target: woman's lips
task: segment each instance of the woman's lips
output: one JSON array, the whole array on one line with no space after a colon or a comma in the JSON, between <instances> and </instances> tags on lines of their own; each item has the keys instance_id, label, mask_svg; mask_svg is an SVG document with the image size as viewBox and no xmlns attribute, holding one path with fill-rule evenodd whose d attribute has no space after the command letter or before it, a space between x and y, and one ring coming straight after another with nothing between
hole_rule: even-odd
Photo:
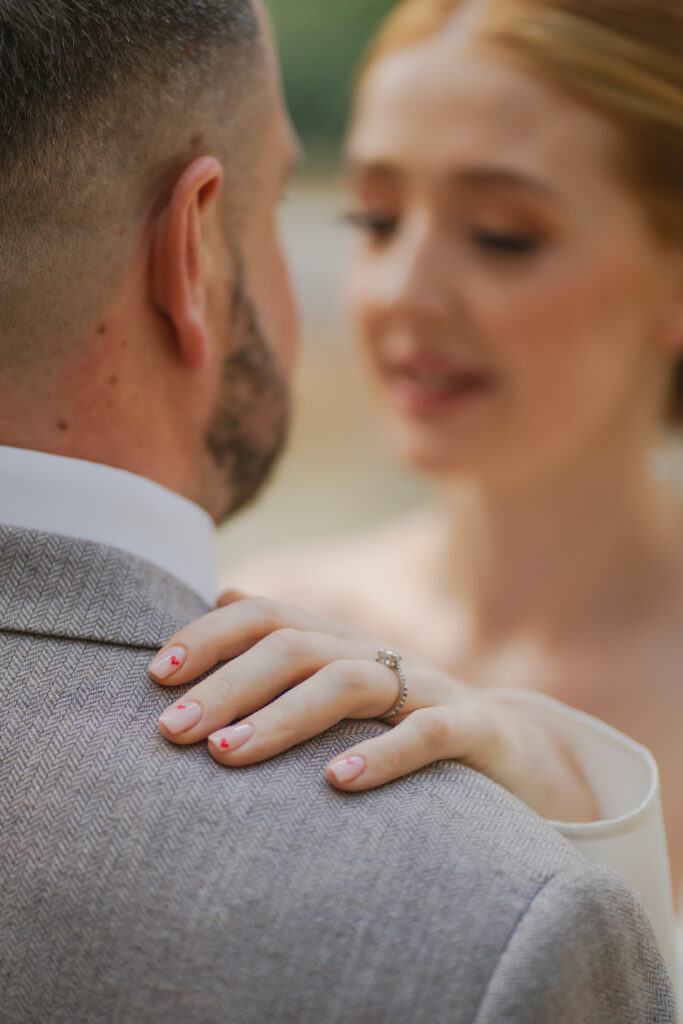
<instances>
[{"instance_id":1,"label":"woman's lips","mask_svg":"<svg viewBox=\"0 0 683 1024\"><path fill-rule=\"evenodd\" d=\"M492 389L494 382L491 375L479 371L459 369L438 369L410 365L394 366L388 365L381 368L383 377L393 400L402 411L414 415L426 416L443 414L455 410L480 398Z\"/></svg>"}]
</instances>

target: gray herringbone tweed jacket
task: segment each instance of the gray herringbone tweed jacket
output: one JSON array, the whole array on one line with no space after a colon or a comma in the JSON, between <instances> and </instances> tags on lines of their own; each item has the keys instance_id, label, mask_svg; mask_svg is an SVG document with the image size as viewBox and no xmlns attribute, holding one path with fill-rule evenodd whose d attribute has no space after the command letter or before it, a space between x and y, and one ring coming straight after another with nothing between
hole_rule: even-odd
<instances>
[{"instance_id":1,"label":"gray herringbone tweed jacket","mask_svg":"<svg viewBox=\"0 0 683 1024\"><path fill-rule=\"evenodd\" d=\"M541 1024L639 1024L674 1021L672 992L648 923L631 891L607 870L590 866L537 818L491 782L457 765L440 765L380 791L351 797L331 790L322 774L324 762L353 742L382 730L382 724L347 724L263 766L231 772L214 764L202 745L187 751L164 743L155 724L170 695L150 682L145 669L154 651L179 627L206 610L195 594L153 566L111 548L0 526L0 1018L3 1024L197 1024L221 1021L236 1024L416 1024Z\"/></svg>"}]
</instances>

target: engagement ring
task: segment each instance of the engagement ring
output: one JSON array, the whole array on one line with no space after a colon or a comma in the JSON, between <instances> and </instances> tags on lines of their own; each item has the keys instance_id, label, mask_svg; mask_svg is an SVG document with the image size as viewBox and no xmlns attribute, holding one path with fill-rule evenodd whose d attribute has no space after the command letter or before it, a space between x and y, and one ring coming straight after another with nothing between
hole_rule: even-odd
<instances>
[{"instance_id":1,"label":"engagement ring","mask_svg":"<svg viewBox=\"0 0 683 1024\"><path fill-rule=\"evenodd\" d=\"M380 649L377 654L376 661L393 670L398 677L401 687L399 700L388 713L378 716L381 720L386 720L392 718L400 712L406 704L408 696L408 687L406 678L402 668L402 658L400 654L388 649Z\"/></svg>"}]
</instances>

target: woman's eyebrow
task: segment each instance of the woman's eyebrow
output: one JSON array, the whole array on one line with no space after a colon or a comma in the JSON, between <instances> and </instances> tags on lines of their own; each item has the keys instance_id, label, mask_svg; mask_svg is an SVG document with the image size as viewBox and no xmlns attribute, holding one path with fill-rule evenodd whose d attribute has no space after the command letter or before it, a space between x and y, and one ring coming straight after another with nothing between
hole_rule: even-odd
<instances>
[{"instance_id":1,"label":"woman's eyebrow","mask_svg":"<svg viewBox=\"0 0 683 1024\"><path fill-rule=\"evenodd\" d=\"M395 166L388 162L382 161L365 161L354 158L347 160L345 168L347 176L354 178L362 177L368 179L380 182L396 182L400 177L400 172Z\"/></svg>"},{"instance_id":2,"label":"woman's eyebrow","mask_svg":"<svg viewBox=\"0 0 683 1024\"><path fill-rule=\"evenodd\" d=\"M457 187L487 189L516 189L553 203L560 203L562 199L561 195L547 183L531 175L506 167L475 166L453 170L445 176L447 181ZM362 181L370 184L395 185L403 179L400 168L389 161L377 160L366 160L350 158L346 163L346 176L351 181Z\"/></svg>"},{"instance_id":3,"label":"woman's eyebrow","mask_svg":"<svg viewBox=\"0 0 683 1024\"><path fill-rule=\"evenodd\" d=\"M516 188L532 193L542 198L556 202L561 200L559 193L546 183L536 178L518 171L506 168L476 167L454 171L450 179L457 185L471 186L487 188Z\"/></svg>"}]
</instances>

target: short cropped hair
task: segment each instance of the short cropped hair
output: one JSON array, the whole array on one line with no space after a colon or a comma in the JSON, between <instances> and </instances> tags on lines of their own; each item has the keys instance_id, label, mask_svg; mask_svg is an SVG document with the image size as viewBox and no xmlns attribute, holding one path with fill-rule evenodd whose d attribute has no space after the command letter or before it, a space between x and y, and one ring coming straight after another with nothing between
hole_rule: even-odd
<instances>
[{"instance_id":1,"label":"short cropped hair","mask_svg":"<svg viewBox=\"0 0 683 1024\"><path fill-rule=\"evenodd\" d=\"M110 252L109 239L124 238L134 222L193 157L215 149L220 138L232 157L228 173L240 162L249 167L249 97L258 92L262 50L257 16L250 0L0 0L0 356L31 355L31 339L84 332L99 300L125 266L122 241ZM74 297L88 293L78 304Z\"/></svg>"}]
</instances>

